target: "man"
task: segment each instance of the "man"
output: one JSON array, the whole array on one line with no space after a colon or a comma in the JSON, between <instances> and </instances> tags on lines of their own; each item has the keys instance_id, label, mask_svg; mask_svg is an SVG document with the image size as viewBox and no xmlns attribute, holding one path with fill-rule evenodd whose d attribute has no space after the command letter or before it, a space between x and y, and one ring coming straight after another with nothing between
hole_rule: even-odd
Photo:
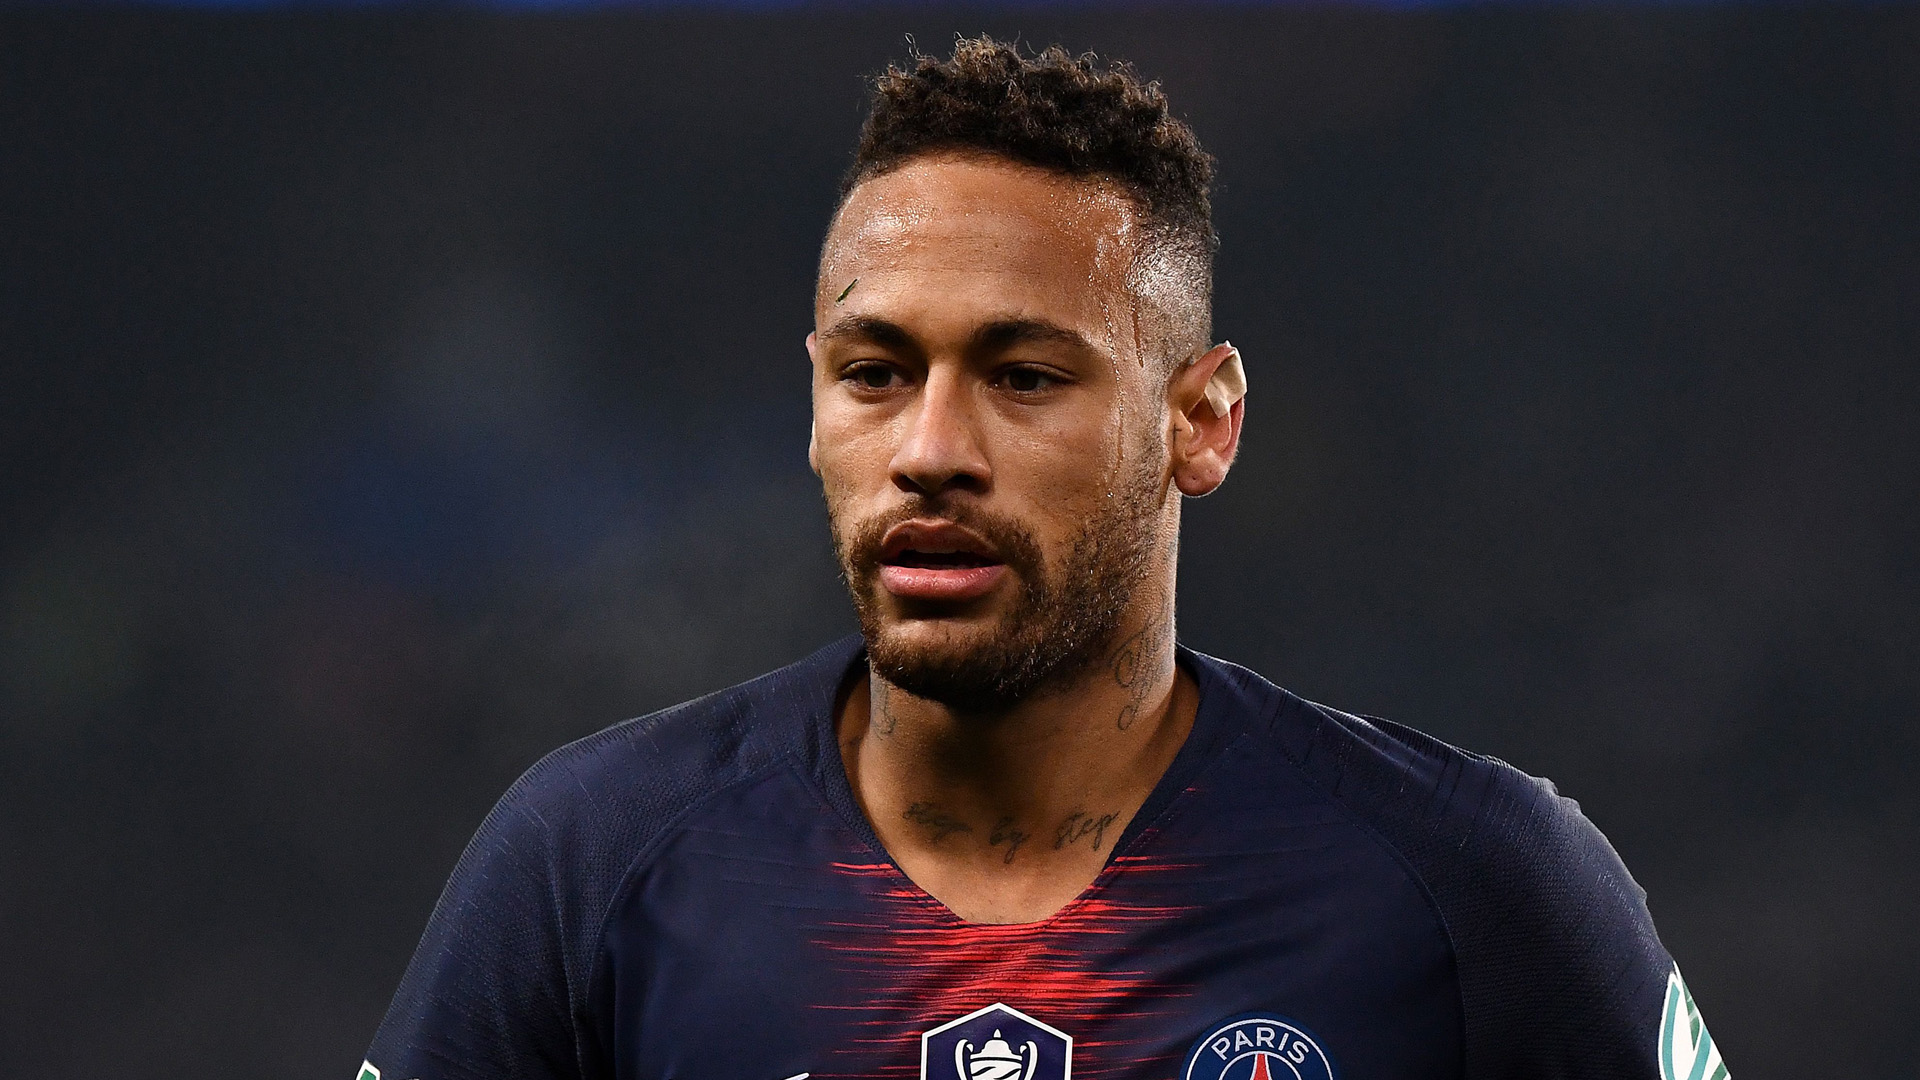
<instances>
[{"instance_id":1,"label":"man","mask_svg":"<svg viewBox=\"0 0 1920 1080\"><path fill-rule=\"evenodd\" d=\"M1546 783L1400 727L1303 702L1242 669L1175 645L1174 585L1181 498L1212 492L1230 469L1245 415L1238 353L1210 342L1210 161L1153 86L1054 49L1032 59L984 37L883 77L822 253L811 336L815 430L810 448L863 634L751 683L610 729L549 756L509 790L462 858L363 1068L363 1080L622 1077L1237 1080L1493 1077L1722 1078L1720 1060L1626 870L1597 831Z\"/></svg>"}]
</instances>

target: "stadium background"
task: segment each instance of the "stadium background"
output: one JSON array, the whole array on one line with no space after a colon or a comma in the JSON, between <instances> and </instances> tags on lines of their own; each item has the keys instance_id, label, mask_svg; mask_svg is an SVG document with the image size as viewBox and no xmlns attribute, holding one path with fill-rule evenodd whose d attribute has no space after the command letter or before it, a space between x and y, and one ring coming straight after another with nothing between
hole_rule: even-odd
<instances>
[{"instance_id":1,"label":"stadium background","mask_svg":"<svg viewBox=\"0 0 1920 1080\"><path fill-rule=\"evenodd\" d=\"M851 628L804 454L811 259L863 108L860 77L906 49L981 30L1128 56L1166 87L1220 160L1218 331L1245 349L1253 383L1244 459L1221 494L1190 506L1180 602L1183 637L1322 701L1396 718L1555 779L1607 831L1634 870L1738 1077L1919 1077L1920 729L1920 22L1913 7L1361 9L650 11L299 10L239 15L131 9L0 11L0 1072L16 1077L348 1078L459 849L497 794L542 751L607 724L754 675Z\"/></svg>"}]
</instances>

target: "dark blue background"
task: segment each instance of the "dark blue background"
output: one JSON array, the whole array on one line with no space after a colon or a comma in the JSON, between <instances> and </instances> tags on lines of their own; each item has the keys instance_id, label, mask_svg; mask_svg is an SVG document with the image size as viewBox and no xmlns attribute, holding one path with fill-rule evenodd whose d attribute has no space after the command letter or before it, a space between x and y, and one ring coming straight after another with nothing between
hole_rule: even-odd
<instances>
[{"instance_id":1,"label":"dark blue background","mask_svg":"<svg viewBox=\"0 0 1920 1080\"><path fill-rule=\"evenodd\" d=\"M225 16L133 10L0 13L0 926L0 1048L17 1076L348 1077L461 845L511 778L551 745L789 661L850 627L804 452L811 263L863 107L860 79L916 38L932 51L980 29L1129 56L1166 87L1221 161L1218 330L1247 353L1252 383L1244 457L1221 494L1188 506L1181 635L1315 698L1395 718L1557 779L1622 849L1737 1076L1920 1076L1915 767L1920 764L1920 302L1920 20L1912 8L1475 9L1433 14L1225 6L1163 11L483 14L425 10Z\"/></svg>"}]
</instances>

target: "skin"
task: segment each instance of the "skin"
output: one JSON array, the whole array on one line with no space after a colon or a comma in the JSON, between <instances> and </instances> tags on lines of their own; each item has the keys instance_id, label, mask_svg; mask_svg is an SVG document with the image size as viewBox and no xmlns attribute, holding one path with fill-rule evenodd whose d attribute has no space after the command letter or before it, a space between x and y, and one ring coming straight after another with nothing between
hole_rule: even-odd
<instances>
[{"instance_id":1,"label":"skin","mask_svg":"<svg viewBox=\"0 0 1920 1080\"><path fill-rule=\"evenodd\" d=\"M842 532L924 494L966 501L1027 528L1051 567L1058 567L1083 526L1128 479L1152 485L1153 552L1146 578L1133 592L1112 645L1087 668L995 715L965 715L903 691L871 671L848 689L836 725L852 789L886 849L907 876L964 920L993 923L1040 922L1086 890L1192 728L1198 690L1174 661L1174 587L1181 495L1204 496L1224 480L1237 448L1244 406L1217 417L1203 399L1205 384L1232 349L1216 345L1173 373L1152 353L1160 337L1142 330L1158 307L1128 287L1140 222L1132 204L1108 182L1067 177L986 155L924 156L855 187L834 220L825 246L808 349L813 367L814 436L808 452ZM981 595L930 604L874 586L887 634L919 649L964 649L1002 631L1019 583L1009 570Z\"/></svg>"}]
</instances>

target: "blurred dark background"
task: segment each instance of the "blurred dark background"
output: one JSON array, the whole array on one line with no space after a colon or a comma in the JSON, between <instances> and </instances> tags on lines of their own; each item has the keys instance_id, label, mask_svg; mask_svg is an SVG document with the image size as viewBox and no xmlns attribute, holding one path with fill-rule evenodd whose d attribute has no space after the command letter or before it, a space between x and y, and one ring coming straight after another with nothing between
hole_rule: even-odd
<instances>
[{"instance_id":1,"label":"blurred dark background","mask_svg":"<svg viewBox=\"0 0 1920 1080\"><path fill-rule=\"evenodd\" d=\"M978 30L1126 56L1164 84L1221 162L1218 332L1245 349L1254 385L1243 461L1221 494L1190 506L1180 608L1184 639L1334 705L1388 715L1557 780L1623 851L1738 1077L1920 1077L1920 796L1920 12L1913 8L1474 9L1424 13L1215 7L1164 12L879 9L823 13L0 12L0 1073L24 1077L350 1077L461 845L516 773L560 742L779 665L852 628L804 455L811 262L863 109L863 72Z\"/></svg>"}]
</instances>

